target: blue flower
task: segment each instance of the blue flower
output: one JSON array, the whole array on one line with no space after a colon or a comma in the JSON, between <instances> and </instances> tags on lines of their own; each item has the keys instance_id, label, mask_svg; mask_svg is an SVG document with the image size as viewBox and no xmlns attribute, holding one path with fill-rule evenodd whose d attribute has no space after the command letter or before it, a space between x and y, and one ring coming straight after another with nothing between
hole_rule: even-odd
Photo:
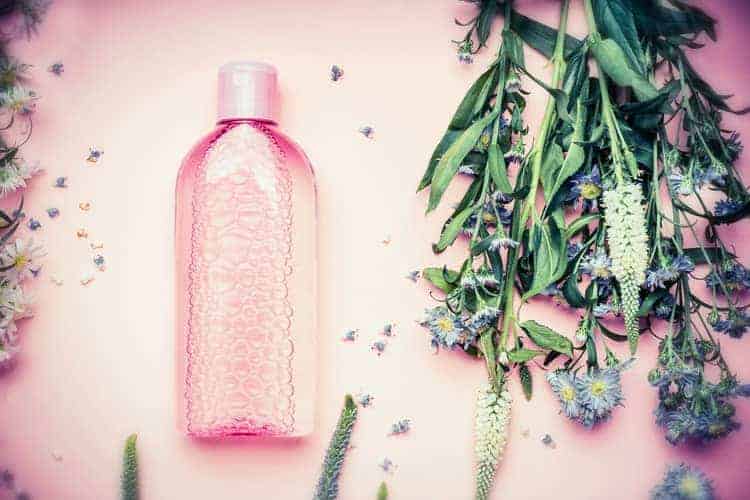
<instances>
[{"instance_id":1,"label":"blue flower","mask_svg":"<svg viewBox=\"0 0 750 500\"><path fill-rule=\"evenodd\" d=\"M574 199L581 197L585 200L595 200L602 194L602 181L598 166L594 166L590 174L578 173L573 176L570 181L571 186L570 191L571 195L574 195ZM572 199L567 200L572 202Z\"/></svg>"},{"instance_id":2,"label":"blue flower","mask_svg":"<svg viewBox=\"0 0 750 500\"><path fill-rule=\"evenodd\" d=\"M426 311L427 317L421 324L429 330L432 336L431 343L437 350L440 346L451 349L464 340L464 333L465 327L460 318L452 313L445 307L439 306Z\"/></svg>"},{"instance_id":3,"label":"blue flower","mask_svg":"<svg viewBox=\"0 0 750 500\"><path fill-rule=\"evenodd\" d=\"M658 301L654 308L654 313L657 318L664 320L669 320L672 316L672 312L675 305L675 298L671 294L667 294L662 298Z\"/></svg>"},{"instance_id":4,"label":"blue flower","mask_svg":"<svg viewBox=\"0 0 750 500\"><path fill-rule=\"evenodd\" d=\"M330 77L331 81L336 82L337 82L343 77L344 73L343 69L337 65L336 66L335 64L331 66L330 71Z\"/></svg>"},{"instance_id":5,"label":"blue flower","mask_svg":"<svg viewBox=\"0 0 750 500\"><path fill-rule=\"evenodd\" d=\"M566 252L567 258L569 261L574 259L580 253L583 248L583 245L577 242L571 242L573 243L568 243Z\"/></svg>"},{"instance_id":6,"label":"blue flower","mask_svg":"<svg viewBox=\"0 0 750 500\"><path fill-rule=\"evenodd\" d=\"M693 193L694 186L693 179L691 176L684 175L678 172L674 172L669 175L667 179L670 190L673 194L684 196L687 196Z\"/></svg>"},{"instance_id":7,"label":"blue flower","mask_svg":"<svg viewBox=\"0 0 750 500\"><path fill-rule=\"evenodd\" d=\"M603 249L597 249L596 252L585 257L582 262L581 267L582 272L588 275L599 282L608 282L612 276L612 269L611 271L612 261Z\"/></svg>"},{"instance_id":8,"label":"blue flower","mask_svg":"<svg viewBox=\"0 0 750 500\"><path fill-rule=\"evenodd\" d=\"M721 264L718 269L713 269L706 279L706 285L714 292L718 294L724 294L724 288L729 293L740 293L750 288L750 271L736 261L728 261Z\"/></svg>"},{"instance_id":9,"label":"blue flower","mask_svg":"<svg viewBox=\"0 0 750 500\"><path fill-rule=\"evenodd\" d=\"M496 307L487 304L483 304L478 309L469 319L468 324L469 328L474 331L477 332L496 323L501 311Z\"/></svg>"},{"instance_id":10,"label":"blue flower","mask_svg":"<svg viewBox=\"0 0 750 500\"><path fill-rule=\"evenodd\" d=\"M644 282L644 285L648 290L653 291L658 288L667 288L667 284L677 279L678 275L671 267L660 267L655 269L650 269L646 271L646 278Z\"/></svg>"},{"instance_id":11,"label":"blue flower","mask_svg":"<svg viewBox=\"0 0 750 500\"><path fill-rule=\"evenodd\" d=\"M582 416L582 423L587 427L591 427L600 422L607 420L616 406L622 405L623 398L620 375L620 368L612 367L601 370L593 369L590 373L583 375L576 380L576 385L582 405L585 410Z\"/></svg>"},{"instance_id":12,"label":"blue flower","mask_svg":"<svg viewBox=\"0 0 750 500\"><path fill-rule=\"evenodd\" d=\"M714 330L720 333L723 333L733 338L741 338L747 330L750 325L750 316L744 311L735 311L730 311L725 319L720 319L712 325Z\"/></svg>"},{"instance_id":13,"label":"blue flower","mask_svg":"<svg viewBox=\"0 0 750 500\"><path fill-rule=\"evenodd\" d=\"M458 44L457 57L459 62L463 64L471 64L473 61L473 40L469 39L465 40Z\"/></svg>"},{"instance_id":14,"label":"blue flower","mask_svg":"<svg viewBox=\"0 0 750 500\"><path fill-rule=\"evenodd\" d=\"M560 403L562 412L571 420L578 420L581 414L581 407L576 386L575 377L572 373L564 370L549 371L546 375L547 380Z\"/></svg>"},{"instance_id":15,"label":"blue flower","mask_svg":"<svg viewBox=\"0 0 750 500\"><path fill-rule=\"evenodd\" d=\"M713 500L715 496L712 482L703 472L696 468L680 463L682 464L669 466L661 483L656 486L651 492L651 500Z\"/></svg>"},{"instance_id":16,"label":"blue flower","mask_svg":"<svg viewBox=\"0 0 750 500\"><path fill-rule=\"evenodd\" d=\"M595 317L600 318L604 317L612 312L612 308L610 304L604 303L599 303L592 308L592 312Z\"/></svg>"},{"instance_id":17,"label":"blue flower","mask_svg":"<svg viewBox=\"0 0 750 500\"><path fill-rule=\"evenodd\" d=\"M724 199L716 202L714 209L714 215L717 217L724 217L732 215L739 211L742 207L742 203L736 200L730 199Z\"/></svg>"}]
</instances>

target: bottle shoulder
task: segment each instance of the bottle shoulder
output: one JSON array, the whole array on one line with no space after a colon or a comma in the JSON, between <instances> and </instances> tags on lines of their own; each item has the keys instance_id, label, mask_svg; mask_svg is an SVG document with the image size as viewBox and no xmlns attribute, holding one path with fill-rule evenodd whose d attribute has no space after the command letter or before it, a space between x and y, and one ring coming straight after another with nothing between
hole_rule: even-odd
<instances>
[{"instance_id":1,"label":"bottle shoulder","mask_svg":"<svg viewBox=\"0 0 750 500\"><path fill-rule=\"evenodd\" d=\"M219 123L216 128L200 139L189 151L183 160L178 175L178 179L200 167L209 151L214 145L222 141L231 131L240 127L247 127L267 137L277 148L277 152L289 168L301 168L307 171L314 181L315 174L312 165L304 151L296 142L274 125L268 123L256 122L236 121L238 122Z\"/></svg>"}]
</instances>

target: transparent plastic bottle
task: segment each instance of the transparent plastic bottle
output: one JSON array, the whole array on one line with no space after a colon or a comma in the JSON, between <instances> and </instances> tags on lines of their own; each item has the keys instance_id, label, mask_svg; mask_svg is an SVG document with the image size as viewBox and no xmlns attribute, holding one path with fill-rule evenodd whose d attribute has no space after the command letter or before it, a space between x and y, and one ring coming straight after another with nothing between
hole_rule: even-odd
<instances>
[{"instance_id":1,"label":"transparent plastic bottle","mask_svg":"<svg viewBox=\"0 0 750 500\"><path fill-rule=\"evenodd\" d=\"M176 306L178 426L189 435L199 437L247 436L254 435L286 437L307 435L313 430L317 373L316 336L316 189L313 171L303 151L276 128L277 82L276 69L260 62L229 63L219 70L219 108L217 128L194 146L183 162L176 183Z\"/></svg>"}]
</instances>

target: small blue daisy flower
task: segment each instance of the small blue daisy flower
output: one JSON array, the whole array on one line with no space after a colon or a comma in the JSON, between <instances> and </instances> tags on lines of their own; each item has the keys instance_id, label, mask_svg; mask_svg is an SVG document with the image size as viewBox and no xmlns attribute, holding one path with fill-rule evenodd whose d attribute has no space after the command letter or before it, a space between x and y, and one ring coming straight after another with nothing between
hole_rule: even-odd
<instances>
[{"instance_id":1,"label":"small blue daisy flower","mask_svg":"<svg viewBox=\"0 0 750 500\"><path fill-rule=\"evenodd\" d=\"M669 466L661 483L654 488L651 492L651 500L713 500L715 497L713 483L703 472L696 468L680 463L682 464Z\"/></svg>"},{"instance_id":2,"label":"small blue daisy flower","mask_svg":"<svg viewBox=\"0 0 750 500\"><path fill-rule=\"evenodd\" d=\"M581 264L581 271L599 282L608 282L612 276L612 261L604 250L600 248L594 254L590 254L584 258Z\"/></svg>"},{"instance_id":3,"label":"small blue daisy flower","mask_svg":"<svg viewBox=\"0 0 750 500\"><path fill-rule=\"evenodd\" d=\"M374 132L375 134L374 128L370 126L363 126L359 128L359 133L361 134L368 139L372 139L374 136Z\"/></svg>"},{"instance_id":4,"label":"small blue daisy flower","mask_svg":"<svg viewBox=\"0 0 750 500\"><path fill-rule=\"evenodd\" d=\"M575 259L581 251L583 249L583 245L578 242L571 242L573 243L568 243L566 253L568 261Z\"/></svg>"},{"instance_id":5,"label":"small blue daisy flower","mask_svg":"<svg viewBox=\"0 0 750 500\"><path fill-rule=\"evenodd\" d=\"M568 418L574 420L578 420L581 414L581 407L575 380L575 376L569 372L564 370L549 371L546 375L547 380L560 403L562 412Z\"/></svg>"},{"instance_id":6,"label":"small blue daisy flower","mask_svg":"<svg viewBox=\"0 0 750 500\"><path fill-rule=\"evenodd\" d=\"M51 207L47 209L47 213L50 218L55 218L60 214L59 209L58 209L54 207Z\"/></svg>"},{"instance_id":7,"label":"small blue daisy flower","mask_svg":"<svg viewBox=\"0 0 750 500\"><path fill-rule=\"evenodd\" d=\"M429 330L432 336L431 343L437 350L441 346L448 349L452 349L464 340L464 330L465 328L461 319L452 313L445 307L440 306L426 310L426 318L421 324Z\"/></svg>"},{"instance_id":8,"label":"small blue daisy flower","mask_svg":"<svg viewBox=\"0 0 750 500\"><path fill-rule=\"evenodd\" d=\"M608 419L616 406L622 405L623 398L619 368L612 367L601 370L595 369L588 373L576 378L576 386L584 412L582 416L582 423L587 427L592 427L598 423Z\"/></svg>"},{"instance_id":9,"label":"small blue daisy flower","mask_svg":"<svg viewBox=\"0 0 750 500\"><path fill-rule=\"evenodd\" d=\"M407 418L403 418L396 422L391 425L391 430L389 434L394 435L404 434L410 431L412 422Z\"/></svg>"},{"instance_id":10,"label":"small blue daisy flower","mask_svg":"<svg viewBox=\"0 0 750 500\"><path fill-rule=\"evenodd\" d=\"M714 215L717 217L724 217L732 215L739 211L742 207L742 205L739 201L731 199L725 199L717 201L714 207Z\"/></svg>"},{"instance_id":11,"label":"small blue daisy flower","mask_svg":"<svg viewBox=\"0 0 750 500\"><path fill-rule=\"evenodd\" d=\"M384 352L387 346L386 342L379 340L374 342L373 342L371 346L371 350L372 350L379 356Z\"/></svg>"},{"instance_id":12,"label":"small blue daisy flower","mask_svg":"<svg viewBox=\"0 0 750 500\"><path fill-rule=\"evenodd\" d=\"M27 225L30 230L35 231L41 228L41 223L36 219L32 217L33 218L30 218Z\"/></svg>"},{"instance_id":13,"label":"small blue daisy flower","mask_svg":"<svg viewBox=\"0 0 750 500\"><path fill-rule=\"evenodd\" d=\"M570 180L570 196L567 201L572 201L580 197L591 202L599 198L602 192L602 181L598 166L594 166L591 173L585 174L580 172L574 175Z\"/></svg>"},{"instance_id":14,"label":"small blue daisy flower","mask_svg":"<svg viewBox=\"0 0 750 500\"><path fill-rule=\"evenodd\" d=\"M64 188L68 187L67 184L67 177L63 176L62 176L55 178L55 182L54 187L60 188Z\"/></svg>"},{"instance_id":15,"label":"small blue daisy flower","mask_svg":"<svg viewBox=\"0 0 750 500\"><path fill-rule=\"evenodd\" d=\"M54 75L56 76L60 76L63 74L64 70L64 65L63 63L58 61L52 64L48 67L48 71Z\"/></svg>"}]
</instances>

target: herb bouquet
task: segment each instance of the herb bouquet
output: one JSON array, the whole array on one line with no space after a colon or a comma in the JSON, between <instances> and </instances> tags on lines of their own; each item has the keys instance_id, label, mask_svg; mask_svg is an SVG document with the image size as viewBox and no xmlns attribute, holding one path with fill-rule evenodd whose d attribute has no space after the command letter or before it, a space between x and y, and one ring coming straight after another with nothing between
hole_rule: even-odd
<instances>
[{"instance_id":1,"label":"herb bouquet","mask_svg":"<svg viewBox=\"0 0 750 500\"><path fill-rule=\"evenodd\" d=\"M514 12L511 1L474 0L478 12L458 46L459 61L468 63L489 38L494 17L504 17L499 54L466 93L431 158L418 189L429 189L428 213L437 207L453 178L466 175L472 180L432 248L438 254L461 239L468 242L467 256L458 268L426 268L422 275L444 293L441 304L428 310L424 322L435 348L459 349L485 360L489 381L478 390L476 424L476 499L486 499L506 440L511 401L506 384L515 373L527 398L532 398L532 363L543 369L566 417L590 428L608 419L624 399L619 378L637 352L640 336L647 333L659 340L659 355L648 378L660 396L655 420L671 443L706 443L726 436L738 427L731 398L750 395L750 386L739 384L723 357L718 335L741 338L750 323L741 295L750 285L750 275L721 235L721 226L734 224L750 214L750 196L735 166L742 148L737 134L721 126L722 112L739 113L691 65L685 49L698 49L702 33L715 40L715 21L702 11L677 0L583 0L589 34L583 41L566 34L569 0L561 0L558 30ZM523 304L540 295L565 304L581 316L572 337L522 315ZM528 153L525 146L524 97L521 80L525 75L549 94L543 119ZM550 59L553 70L548 84L528 72L523 59L524 42ZM631 359L620 360L613 349L614 342L626 342ZM712 210L708 199L717 199Z\"/></svg>"}]
</instances>

